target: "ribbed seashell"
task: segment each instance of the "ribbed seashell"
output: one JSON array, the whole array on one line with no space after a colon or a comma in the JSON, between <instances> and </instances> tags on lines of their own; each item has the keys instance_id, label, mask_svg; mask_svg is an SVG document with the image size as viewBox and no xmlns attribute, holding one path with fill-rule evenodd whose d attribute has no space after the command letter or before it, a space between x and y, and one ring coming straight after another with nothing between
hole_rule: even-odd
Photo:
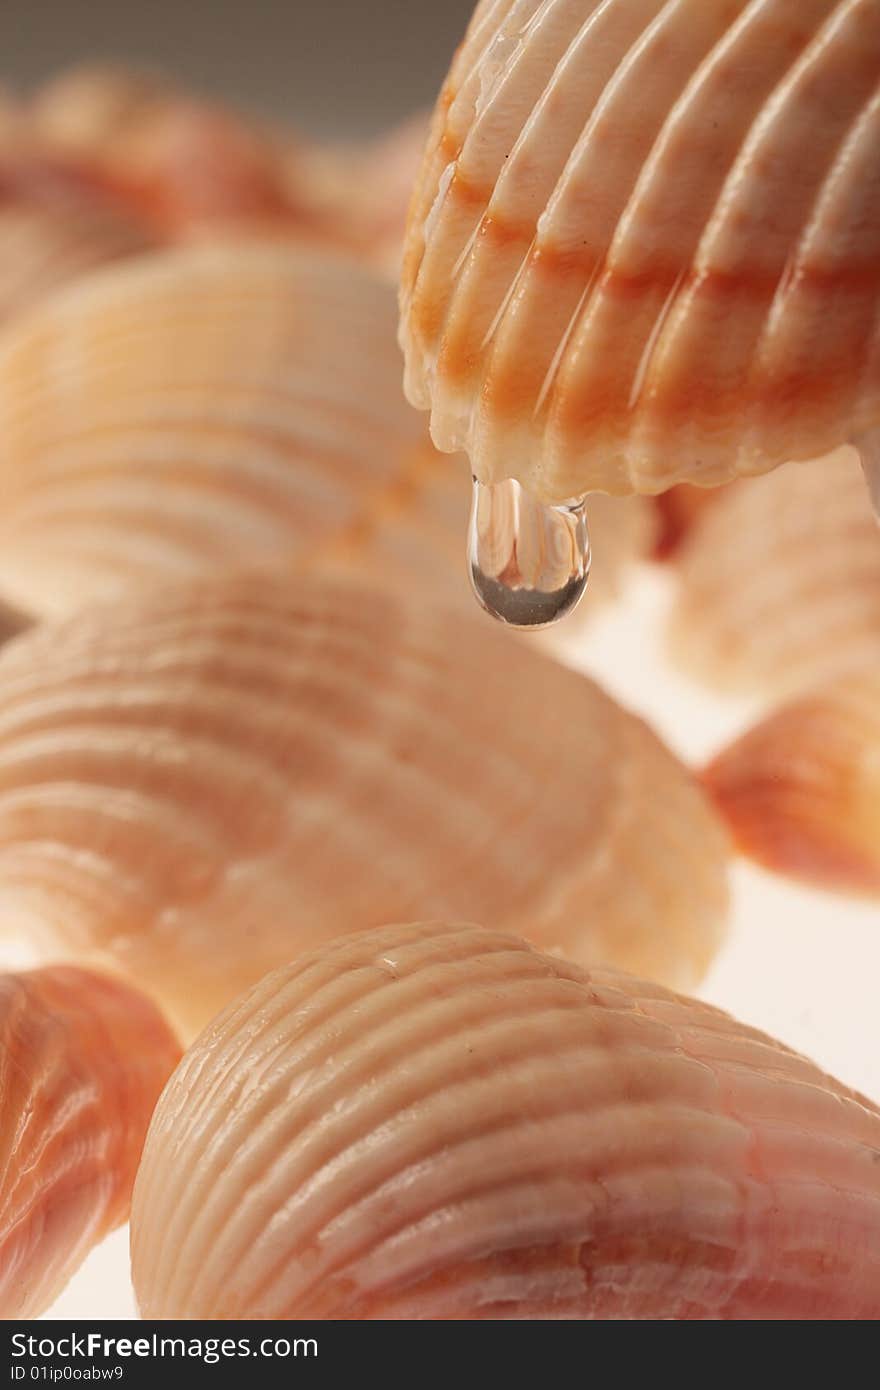
<instances>
[{"instance_id":1,"label":"ribbed seashell","mask_svg":"<svg viewBox=\"0 0 880 1390\"><path fill-rule=\"evenodd\" d=\"M151 249L156 239L123 198L83 169L50 161L37 155L20 157L0 150L0 324L61 286L100 266Z\"/></svg>"},{"instance_id":2,"label":"ribbed seashell","mask_svg":"<svg viewBox=\"0 0 880 1390\"><path fill-rule=\"evenodd\" d=\"M880 895L880 657L862 670L851 671L784 706L731 745L708 768L704 781L731 827L736 842L742 852L775 871L828 888L857 894Z\"/></svg>"},{"instance_id":3,"label":"ribbed seashell","mask_svg":"<svg viewBox=\"0 0 880 1390\"><path fill-rule=\"evenodd\" d=\"M880 535L869 505L866 485L853 450L842 450L840 457L790 465L765 478L743 482L725 490L694 527L679 556L680 582L671 624L671 646L675 655L694 675L728 691L795 693L842 669L873 658L880 661Z\"/></svg>"},{"instance_id":4,"label":"ribbed seashell","mask_svg":"<svg viewBox=\"0 0 880 1390\"><path fill-rule=\"evenodd\" d=\"M411 209L402 283L402 331L410 400L431 412L432 437L442 450L465 450L482 482L513 476L544 501L558 502L593 490L656 493L684 480L712 484L828 452L880 423L880 2L869 0L481 0L441 95Z\"/></svg>"},{"instance_id":5,"label":"ribbed seashell","mask_svg":"<svg viewBox=\"0 0 880 1390\"><path fill-rule=\"evenodd\" d=\"M713 1008L618 973L579 968L532 950L524 941L472 926L431 924L383 929L343 939L271 975L210 1026L185 1056L156 1109L136 1183L132 1212L133 1277L145 1318L262 1319L854 1319L880 1316L880 1111L789 1049Z\"/></svg>"},{"instance_id":6,"label":"ribbed seashell","mask_svg":"<svg viewBox=\"0 0 880 1390\"><path fill-rule=\"evenodd\" d=\"M401 397L392 294L387 286L348 261L288 249L253 247L172 251L97 274L18 322L0 344L0 592L41 612L62 612L129 587L205 572L237 560L298 565L330 548L362 545L374 509L408 481L413 488L428 451L420 421Z\"/></svg>"},{"instance_id":7,"label":"ribbed seashell","mask_svg":"<svg viewBox=\"0 0 880 1390\"><path fill-rule=\"evenodd\" d=\"M238 563L388 567L401 583L463 594L469 482L465 469L436 454L401 393L393 291L376 276L349 260L301 248L238 246L168 251L94 275L15 323L0 343L0 593L36 612L61 614L105 596ZM594 531L608 569L605 593L642 544L638 516L620 507L597 518Z\"/></svg>"},{"instance_id":8,"label":"ribbed seashell","mask_svg":"<svg viewBox=\"0 0 880 1390\"><path fill-rule=\"evenodd\" d=\"M0 976L0 1318L34 1318L47 1309L92 1247L128 1217L131 1192L149 1120L161 1089L179 1059L180 1049L163 1019L150 1002L123 983L78 969L62 966Z\"/></svg>"},{"instance_id":9,"label":"ribbed seashell","mask_svg":"<svg viewBox=\"0 0 880 1390\"><path fill-rule=\"evenodd\" d=\"M719 942L726 909L726 838L697 784L651 732L587 680L539 655L479 617L351 581L229 576L90 612L19 638L0 653L0 921L59 953L111 960L154 994L185 1032L197 1027L260 975L360 921L366 926L419 913L467 915L535 933L540 942L583 958L642 968L669 982L698 980Z\"/></svg>"},{"instance_id":10,"label":"ribbed seashell","mask_svg":"<svg viewBox=\"0 0 880 1390\"><path fill-rule=\"evenodd\" d=\"M292 230L299 219L295 202L286 195L281 159L268 132L228 108L197 97L151 74L116 68L86 66L62 74L38 90L26 108L28 134L36 145L88 164L127 188L134 207L166 236L204 235L209 229Z\"/></svg>"},{"instance_id":11,"label":"ribbed seashell","mask_svg":"<svg viewBox=\"0 0 880 1390\"><path fill-rule=\"evenodd\" d=\"M83 67L60 75L37 92L26 107L30 136L44 146L93 165L126 186L138 211L168 238L190 240L269 238L335 245L378 265L399 267L408 192L417 168L426 121L422 118L420 139L407 128L382 140L338 149L274 130L233 110L146 73L111 67Z\"/></svg>"}]
</instances>

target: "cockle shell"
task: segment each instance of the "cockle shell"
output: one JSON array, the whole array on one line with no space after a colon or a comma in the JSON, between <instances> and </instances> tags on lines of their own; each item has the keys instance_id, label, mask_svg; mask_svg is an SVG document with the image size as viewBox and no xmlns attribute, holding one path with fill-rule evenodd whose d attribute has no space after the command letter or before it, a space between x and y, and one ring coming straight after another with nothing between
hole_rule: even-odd
<instances>
[{"instance_id":1,"label":"cockle shell","mask_svg":"<svg viewBox=\"0 0 880 1390\"><path fill-rule=\"evenodd\" d=\"M411 209L402 283L402 332L410 400L431 412L432 436L441 450L466 450L481 481L515 477L544 501L558 502L593 490L659 492L680 481L715 484L830 451L880 423L880 0L500 0L481 0L441 94Z\"/></svg>"},{"instance_id":2,"label":"cockle shell","mask_svg":"<svg viewBox=\"0 0 880 1390\"><path fill-rule=\"evenodd\" d=\"M59 966L20 974L0 974L0 1306L2 1319L34 1318L49 1306L94 1244L127 1219L132 1186L150 1116L161 1089L181 1055L175 1039L152 1004L123 983L75 968Z\"/></svg>"},{"instance_id":3,"label":"cockle shell","mask_svg":"<svg viewBox=\"0 0 880 1390\"><path fill-rule=\"evenodd\" d=\"M20 158L0 147L0 324L45 297L50 291L106 263L146 251L156 243L149 230L110 188L79 168L37 158Z\"/></svg>"},{"instance_id":4,"label":"cockle shell","mask_svg":"<svg viewBox=\"0 0 880 1390\"><path fill-rule=\"evenodd\" d=\"M558 958L537 954L521 940L472 926L436 924L386 928L339 940L269 976L213 1023L186 1054L156 1109L136 1182L132 1213L133 1278L141 1312L146 1318L231 1319L867 1318L880 1316L880 1111L790 1050L710 1007L616 972L580 969Z\"/></svg>"},{"instance_id":5,"label":"cockle shell","mask_svg":"<svg viewBox=\"0 0 880 1390\"><path fill-rule=\"evenodd\" d=\"M62 71L45 82L25 103L27 123L40 141L79 160L113 163L122 171L131 166L132 153L144 145L140 134L152 125L155 114L168 103L172 89L157 73L103 64L86 64Z\"/></svg>"},{"instance_id":6,"label":"cockle shell","mask_svg":"<svg viewBox=\"0 0 880 1390\"><path fill-rule=\"evenodd\" d=\"M437 455L401 392L393 292L387 284L348 259L304 249L235 246L169 251L96 274L18 321L0 342L0 592L29 609L59 615L98 598L239 563L384 569L404 584L453 595L465 593L465 545L470 484L466 470ZM596 519L597 542L607 571L600 585L609 594L626 564L647 545L638 515L621 503Z\"/></svg>"},{"instance_id":7,"label":"cockle shell","mask_svg":"<svg viewBox=\"0 0 880 1390\"><path fill-rule=\"evenodd\" d=\"M76 160L103 173L128 190L132 203L145 219L170 238L231 229L285 233L310 222L302 200L285 186L284 164L268 132L224 106L198 98L151 73L89 66L62 73L39 90L27 104L25 132L36 146Z\"/></svg>"},{"instance_id":8,"label":"cockle shell","mask_svg":"<svg viewBox=\"0 0 880 1390\"><path fill-rule=\"evenodd\" d=\"M671 630L671 646L676 656L694 675L728 691L797 693L834 672L873 658L880 661L880 534L870 508L864 479L854 451L846 448L839 457L786 466L769 476L728 487L696 523L679 556L680 582Z\"/></svg>"},{"instance_id":9,"label":"cockle shell","mask_svg":"<svg viewBox=\"0 0 880 1390\"><path fill-rule=\"evenodd\" d=\"M420 115L375 141L364 141L345 146L328 145L272 128L147 73L118 68L89 66L61 74L35 93L26 107L28 132L38 144L101 169L127 186L141 213L169 236L191 240L234 235L313 240L342 247L398 276L407 204L424 142L428 117Z\"/></svg>"},{"instance_id":10,"label":"cockle shell","mask_svg":"<svg viewBox=\"0 0 880 1390\"><path fill-rule=\"evenodd\" d=\"M858 894L880 895L880 662L879 658L864 668L850 671L781 707L719 755L704 774L707 786L728 821L740 850L770 868L820 886Z\"/></svg>"},{"instance_id":11,"label":"cockle shell","mask_svg":"<svg viewBox=\"0 0 880 1390\"><path fill-rule=\"evenodd\" d=\"M400 391L392 292L352 262L289 249L248 247L170 251L95 275L18 323L0 343L0 592L41 612L57 613L158 579L190 576L239 561L300 565L324 551L361 545L374 513L406 487L417 491L419 473L434 462L419 419L407 406Z\"/></svg>"},{"instance_id":12,"label":"cockle shell","mask_svg":"<svg viewBox=\"0 0 880 1390\"><path fill-rule=\"evenodd\" d=\"M351 581L230 576L90 612L19 638L0 653L0 922L69 955L112 960L155 996L187 1033L267 970L361 921L367 926L420 913L471 915L532 932L546 946L647 971L666 981L694 982L707 965L721 937L726 905L726 838L696 783L650 731L592 684L468 613L434 607Z\"/></svg>"}]
</instances>

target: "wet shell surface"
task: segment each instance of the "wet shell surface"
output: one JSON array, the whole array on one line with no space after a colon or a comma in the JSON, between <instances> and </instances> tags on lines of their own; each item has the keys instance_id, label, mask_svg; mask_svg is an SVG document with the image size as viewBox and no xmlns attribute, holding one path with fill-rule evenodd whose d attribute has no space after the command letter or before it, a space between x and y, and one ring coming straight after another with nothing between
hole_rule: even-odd
<instances>
[{"instance_id":1,"label":"wet shell surface","mask_svg":"<svg viewBox=\"0 0 880 1390\"><path fill-rule=\"evenodd\" d=\"M696 523L679 556L679 587L670 633L672 654L694 675L728 692L794 694L838 671L872 659L880 662L880 533L869 506L866 485L854 450L846 449L838 457L785 466L769 477L743 482L725 490Z\"/></svg>"},{"instance_id":2,"label":"wet shell surface","mask_svg":"<svg viewBox=\"0 0 880 1390\"><path fill-rule=\"evenodd\" d=\"M100 598L241 563L364 568L396 577L401 584L463 597L470 480L464 463L437 455L401 392L393 291L372 273L338 256L280 247L235 246L168 251L96 274L15 323L0 342L0 593L34 611L60 615ZM602 567L597 593L612 594L625 567L648 545L641 513L623 501L597 514L594 532Z\"/></svg>"},{"instance_id":3,"label":"wet shell surface","mask_svg":"<svg viewBox=\"0 0 880 1390\"><path fill-rule=\"evenodd\" d=\"M650 731L591 684L474 615L431 607L362 583L238 576L170 590L148 601L108 606L16 639L0 653L0 922L58 953L111 960L152 992L187 1033L265 972L362 921L365 926L426 914L476 917L531 932L543 946L652 973L667 982L692 983L700 977L720 940L726 911L727 837L694 780Z\"/></svg>"},{"instance_id":4,"label":"wet shell surface","mask_svg":"<svg viewBox=\"0 0 880 1390\"><path fill-rule=\"evenodd\" d=\"M74 968L60 966L18 974L0 974L0 1142L0 1318L36 1318L54 1300L91 1248L128 1217L131 1191L149 1119L161 1089L178 1060L181 1051L158 1012L146 999L119 981Z\"/></svg>"},{"instance_id":5,"label":"wet shell surface","mask_svg":"<svg viewBox=\"0 0 880 1390\"><path fill-rule=\"evenodd\" d=\"M707 769L705 782L730 826L741 851L773 870L799 878L823 888L880 896L880 657L863 670L849 672L784 706L724 751Z\"/></svg>"},{"instance_id":6,"label":"wet shell surface","mask_svg":"<svg viewBox=\"0 0 880 1390\"><path fill-rule=\"evenodd\" d=\"M472 926L431 924L384 929L341 939L269 976L211 1025L187 1053L157 1107L136 1183L132 1214L133 1279L145 1318L226 1319L870 1318L880 1314L880 1111L798 1055L711 1007L615 972L580 969L514 938Z\"/></svg>"},{"instance_id":7,"label":"wet shell surface","mask_svg":"<svg viewBox=\"0 0 880 1390\"><path fill-rule=\"evenodd\" d=\"M441 94L411 209L402 281L402 334L410 400L431 412L432 437L442 450L466 450L481 481L515 477L544 501L560 502L592 490L658 493L681 481L715 484L830 451L877 425L880 413L880 0L481 0Z\"/></svg>"}]
</instances>

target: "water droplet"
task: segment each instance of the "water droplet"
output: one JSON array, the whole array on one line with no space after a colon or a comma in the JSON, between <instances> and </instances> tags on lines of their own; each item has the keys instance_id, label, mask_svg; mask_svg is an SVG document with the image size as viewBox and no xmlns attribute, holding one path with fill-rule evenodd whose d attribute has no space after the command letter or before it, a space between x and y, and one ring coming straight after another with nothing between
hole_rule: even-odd
<instances>
[{"instance_id":1,"label":"water droplet","mask_svg":"<svg viewBox=\"0 0 880 1390\"><path fill-rule=\"evenodd\" d=\"M880 524L880 429L874 429L856 441L855 446L858 451L861 461L873 507L875 516Z\"/></svg>"},{"instance_id":2,"label":"water droplet","mask_svg":"<svg viewBox=\"0 0 880 1390\"><path fill-rule=\"evenodd\" d=\"M480 604L492 617L512 626L539 628L556 622L575 609L586 588L590 570L590 543L583 500L560 505L546 505L536 500L512 478L487 486L475 479L469 538L469 569L472 586Z\"/></svg>"}]
</instances>

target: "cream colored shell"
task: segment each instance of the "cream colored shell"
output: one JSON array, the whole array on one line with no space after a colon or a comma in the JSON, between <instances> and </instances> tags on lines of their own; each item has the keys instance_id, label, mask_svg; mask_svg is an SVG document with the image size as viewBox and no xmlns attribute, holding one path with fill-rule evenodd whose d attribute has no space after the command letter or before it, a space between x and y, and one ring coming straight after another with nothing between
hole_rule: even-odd
<instances>
[{"instance_id":1,"label":"cream colored shell","mask_svg":"<svg viewBox=\"0 0 880 1390\"><path fill-rule=\"evenodd\" d=\"M726 838L696 783L651 732L585 679L543 658L478 615L432 607L362 582L230 576L102 609L19 638L0 652L0 922L63 955L112 961L150 991L189 1034L263 972L351 927L422 914L472 916L533 932L541 944L590 960L610 960L679 984L698 981L721 938L726 908Z\"/></svg>"},{"instance_id":2,"label":"cream colored shell","mask_svg":"<svg viewBox=\"0 0 880 1390\"><path fill-rule=\"evenodd\" d=\"M137 1180L132 1211L133 1278L145 1318L492 1319L792 1319L878 1317L880 1306L880 1112L788 1049L712 1008L616 972L582 971L558 958L538 955L522 941L467 925L389 927L341 940L270 975L208 1028L185 1056L156 1110Z\"/></svg>"},{"instance_id":3,"label":"cream colored shell","mask_svg":"<svg viewBox=\"0 0 880 1390\"><path fill-rule=\"evenodd\" d=\"M97 274L12 327L0 343L0 591L27 607L54 614L161 579L193 576L237 562L301 565L321 552L360 544L378 509L431 465L420 422L401 397L392 292L350 261L282 248L237 247L167 252Z\"/></svg>"},{"instance_id":4,"label":"cream colored shell","mask_svg":"<svg viewBox=\"0 0 880 1390\"><path fill-rule=\"evenodd\" d=\"M864 477L852 450L841 450L839 456L784 467L768 477L743 482L723 491L696 521L680 553L678 590L670 632L672 652L690 672L723 690L747 693L795 693L848 667L880 657L880 533L870 508Z\"/></svg>"}]
</instances>

